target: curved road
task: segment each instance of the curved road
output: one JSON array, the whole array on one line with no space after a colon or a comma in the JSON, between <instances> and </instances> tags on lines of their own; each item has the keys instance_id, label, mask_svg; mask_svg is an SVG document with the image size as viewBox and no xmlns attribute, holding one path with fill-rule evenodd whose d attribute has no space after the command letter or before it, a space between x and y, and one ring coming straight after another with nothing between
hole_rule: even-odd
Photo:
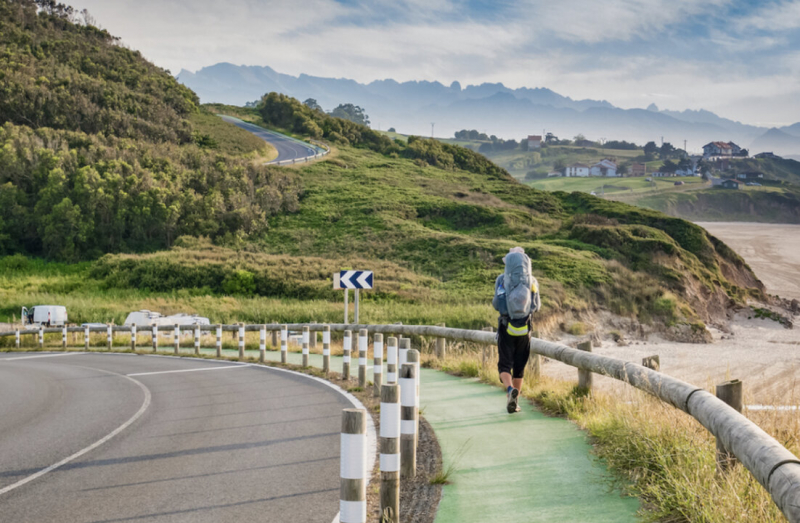
<instances>
[{"instance_id":1,"label":"curved road","mask_svg":"<svg viewBox=\"0 0 800 523\"><path fill-rule=\"evenodd\" d=\"M226 115L221 115L221 118L225 121L246 130L269 143L275 147L278 153L278 157L268 163L272 164L286 161L297 160L301 160L310 156L312 157L323 150L304 142L279 133L267 130L263 128Z\"/></svg>"},{"instance_id":2,"label":"curved road","mask_svg":"<svg viewBox=\"0 0 800 523\"><path fill-rule=\"evenodd\" d=\"M201 360L106 354L41 354L9 353L0 355L0 520L12 522L234 522L296 521L329 523L338 514L340 409L353 406L338 391L311 379L262 367Z\"/></svg>"}]
</instances>

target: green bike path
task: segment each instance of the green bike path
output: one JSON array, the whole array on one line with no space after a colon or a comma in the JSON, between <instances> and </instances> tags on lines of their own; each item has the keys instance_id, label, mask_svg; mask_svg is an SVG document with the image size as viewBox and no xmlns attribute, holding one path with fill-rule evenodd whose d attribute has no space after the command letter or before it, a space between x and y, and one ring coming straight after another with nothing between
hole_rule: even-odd
<instances>
[{"instance_id":1,"label":"green bike path","mask_svg":"<svg viewBox=\"0 0 800 523\"><path fill-rule=\"evenodd\" d=\"M421 412L434 429L442 451L445 470L452 464L454 468L450 485L445 485L435 523L484 523L498 521L557 523L624 523L638 521L639 499L623 496L611 486L610 472L590 454L591 448L584 433L568 420L546 416L525 400L521 402L522 411L511 416L505 410L505 394L500 388L481 383L476 379L459 378L431 369L422 369L420 400ZM298 365L302 362L301 353L289 352L287 362ZM322 368L322 355L310 354L309 365ZM343 358L335 356L331 358L331 370L341 371ZM280 352L268 350L265 358L270 361L280 361ZM357 378L358 358L353 356L350 373ZM371 357L368 366L368 379L373 378ZM236 351L225 350L226 356L234 356Z\"/></svg>"}]
</instances>

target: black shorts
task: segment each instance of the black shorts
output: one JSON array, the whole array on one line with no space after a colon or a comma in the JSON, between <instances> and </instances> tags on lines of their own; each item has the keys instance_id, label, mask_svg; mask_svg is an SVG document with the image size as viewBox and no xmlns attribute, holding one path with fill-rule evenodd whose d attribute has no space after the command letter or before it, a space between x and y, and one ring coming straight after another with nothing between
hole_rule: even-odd
<instances>
[{"instance_id":1,"label":"black shorts","mask_svg":"<svg viewBox=\"0 0 800 523\"><path fill-rule=\"evenodd\" d=\"M501 319L498 323L498 334L497 334L499 358L498 363L498 373L504 372L512 374L512 378L519 379L523 378L525 367L529 359L530 351L531 321L528 321L528 334L521 336L512 336L507 333L507 326Z\"/></svg>"}]
</instances>

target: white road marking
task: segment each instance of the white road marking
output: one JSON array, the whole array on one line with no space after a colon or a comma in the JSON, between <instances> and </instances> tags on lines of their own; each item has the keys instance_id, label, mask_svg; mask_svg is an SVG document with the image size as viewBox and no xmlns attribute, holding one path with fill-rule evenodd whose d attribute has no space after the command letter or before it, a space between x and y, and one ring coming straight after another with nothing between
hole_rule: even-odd
<instances>
[{"instance_id":1,"label":"white road marking","mask_svg":"<svg viewBox=\"0 0 800 523\"><path fill-rule=\"evenodd\" d=\"M180 373L202 371L207 371L220 370L242 368L249 367L249 364L245 364L241 365L229 365L225 366L209 367L194 369L188 369L165 371L148 372L127 374L126 376L135 376L154 375L161 374Z\"/></svg>"},{"instance_id":2,"label":"white road marking","mask_svg":"<svg viewBox=\"0 0 800 523\"><path fill-rule=\"evenodd\" d=\"M124 430L137 420L147 409L151 402L151 394L148 388L140 382L124 375L100 369L90 368L93 370L118 376L130 380L141 388L145 396L144 402L138 411L128 420L116 429L101 439L66 458L19 481L15 483L0 489L0 495L5 494L38 478L78 458L102 445Z\"/></svg>"},{"instance_id":3,"label":"white road marking","mask_svg":"<svg viewBox=\"0 0 800 523\"><path fill-rule=\"evenodd\" d=\"M41 358L55 357L62 356L70 356L72 355L87 354L83 352L71 352L69 353L47 354L30 356L26 356L6 358L0 358L0 361L10 361L30 359Z\"/></svg>"}]
</instances>

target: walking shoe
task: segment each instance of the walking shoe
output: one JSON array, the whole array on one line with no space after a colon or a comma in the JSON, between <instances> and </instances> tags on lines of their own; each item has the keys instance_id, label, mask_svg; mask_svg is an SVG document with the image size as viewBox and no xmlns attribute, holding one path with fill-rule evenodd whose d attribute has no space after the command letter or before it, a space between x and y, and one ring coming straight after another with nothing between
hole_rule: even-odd
<instances>
[{"instance_id":1,"label":"walking shoe","mask_svg":"<svg viewBox=\"0 0 800 523\"><path fill-rule=\"evenodd\" d=\"M520 410L518 403L519 389L513 388L508 394L507 409L508 413L512 413L519 412Z\"/></svg>"}]
</instances>

